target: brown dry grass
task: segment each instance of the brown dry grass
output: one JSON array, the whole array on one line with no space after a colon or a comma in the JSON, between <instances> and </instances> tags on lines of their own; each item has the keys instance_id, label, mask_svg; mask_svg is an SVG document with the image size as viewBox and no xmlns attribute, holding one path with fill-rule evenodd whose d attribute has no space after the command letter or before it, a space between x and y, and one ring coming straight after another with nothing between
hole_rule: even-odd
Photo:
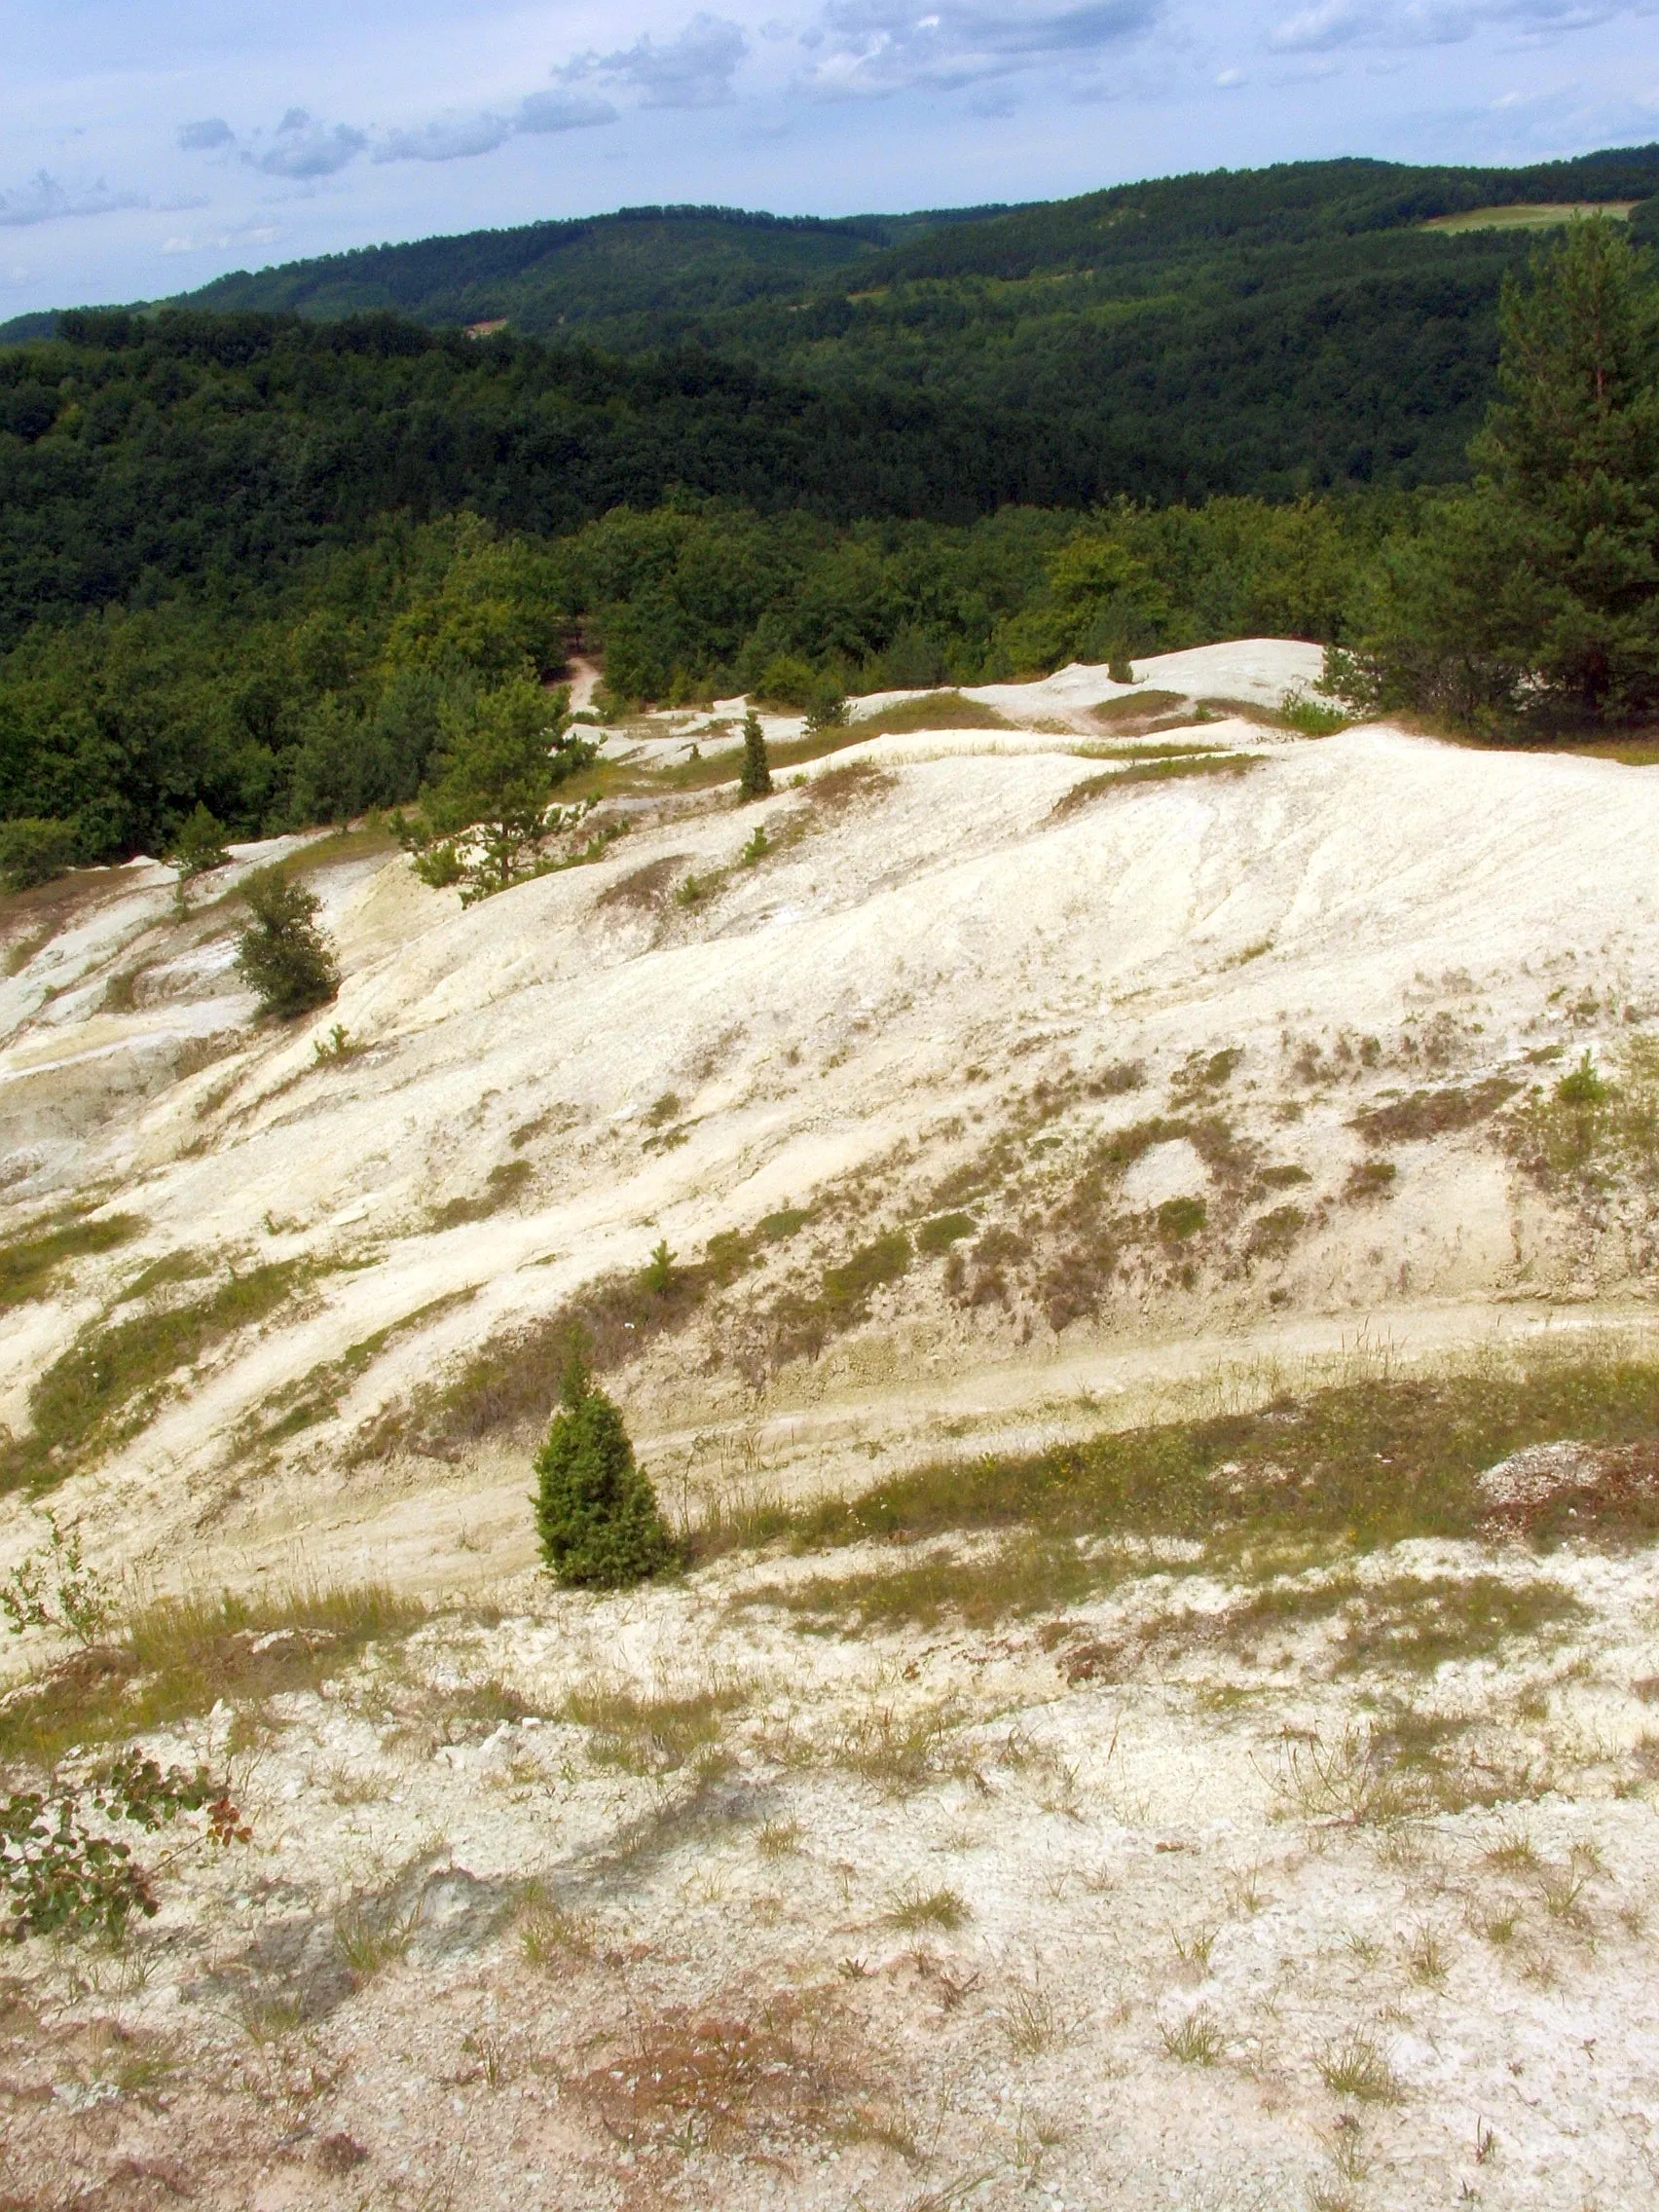
<instances>
[{"instance_id":1,"label":"brown dry grass","mask_svg":"<svg viewBox=\"0 0 1659 2212\"><path fill-rule=\"evenodd\" d=\"M382 1585L311 1584L244 1600L228 1593L161 1600L130 1614L118 1637L45 1669L0 1699L0 1757L48 1766L72 1746L108 1743L208 1712L218 1700L254 1707L278 1694L313 1686L370 1644L404 1639L425 1620L424 1608Z\"/></svg>"},{"instance_id":2,"label":"brown dry grass","mask_svg":"<svg viewBox=\"0 0 1659 2212\"><path fill-rule=\"evenodd\" d=\"M787 1991L758 2004L741 1994L716 1999L703 2009L672 2008L642 2019L615 2054L571 2082L571 2090L594 2115L608 2137L634 2150L688 2156L740 2148L763 2128L769 2145L829 2135L855 2081L842 2035L835 2035L823 2002L811 2007Z\"/></svg>"}]
</instances>

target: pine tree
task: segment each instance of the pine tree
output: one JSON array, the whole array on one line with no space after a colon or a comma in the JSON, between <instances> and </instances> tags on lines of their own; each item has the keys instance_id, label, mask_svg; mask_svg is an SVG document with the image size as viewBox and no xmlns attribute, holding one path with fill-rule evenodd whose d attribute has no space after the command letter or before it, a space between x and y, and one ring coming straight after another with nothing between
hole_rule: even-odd
<instances>
[{"instance_id":1,"label":"pine tree","mask_svg":"<svg viewBox=\"0 0 1659 2212\"><path fill-rule=\"evenodd\" d=\"M279 866L270 866L250 875L240 888L253 919L239 939L239 967L259 997L262 1012L289 1019L335 999L341 981L338 967L314 921L320 901L301 882L284 874Z\"/></svg>"},{"instance_id":2,"label":"pine tree","mask_svg":"<svg viewBox=\"0 0 1659 2212\"><path fill-rule=\"evenodd\" d=\"M593 1382L579 1344L572 1343L563 1381L562 1400L535 1464L539 1484L535 1501L536 1526L543 1556L558 1580L565 1585L616 1588L649 1577L673 1562L674 1550L648 1478L638 1469L619 1409Z\"/></svg>"},{"instance_id":3,"label":"pine tree","mask_svg":"<svg viewBox=\"0 0 1659 2212\"><path fill-rule=\"evenodd\" d=\"M500 891L535 872L536 847L549 826L549 810L554 789L597 755L595 743L571 733L566 689L549 694L530 671L522 671L492 689L471 694L439 710L445 744L434 780L423 791L420 813L408 829L419 850L416 868L434 888L461 883L464 904Z\"/></svg>"},{"instance_id":4,"label":"pine tree","mask_svg":"<svg viewBox=\"0 0 1659 2212\"><path fill-rule=\"evenodd\" d=\"M751 709L745 718L743 757L740 774L740 797L746 802L766 795L772 791L772 781L764 738L758 716Z\"/></svg>"},{"instance_id":5,"label":"pine tree","mask_svg":"<svg viewBox=\"0 0 1659 2212\"><path fill-rule=\"evenodd\" d=\"M1361 706L1426 706L1471 723L1527 718L1541 723L1638 716L1659 709L1659 296L1645 252L1631 246L1618 222L1594 217L1570 224L1562 241L1534 258L1530 288L1506 283L1500 309L1499 397L1470 449L1476 484L1430 505L1423 526L1391 541L1369 577L1353 624L1358 649L1332 657L1331 676Z\"/></svg>"}]
</instances>

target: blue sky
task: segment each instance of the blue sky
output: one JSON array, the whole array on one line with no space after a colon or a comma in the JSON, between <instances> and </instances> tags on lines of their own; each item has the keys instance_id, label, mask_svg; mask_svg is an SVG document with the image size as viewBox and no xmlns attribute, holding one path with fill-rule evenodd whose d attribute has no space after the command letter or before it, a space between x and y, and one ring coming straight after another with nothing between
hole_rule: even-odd
<instances>
[{"instance_id":1,"label":"blue sky","mask_svg":"<svg viewBox=\"0 0 1659 2212\"><path fill-rule=\"evenodd\" d=\"M42 305L163 296L221 273L365 243L667 200L830 213L1057 197L1138 176L1343 153L1464 162L1523 161L1659 138L1659 0L717 0L704 10L666 0L0 0L0 318Z\"/></svg>"}]
</instances>

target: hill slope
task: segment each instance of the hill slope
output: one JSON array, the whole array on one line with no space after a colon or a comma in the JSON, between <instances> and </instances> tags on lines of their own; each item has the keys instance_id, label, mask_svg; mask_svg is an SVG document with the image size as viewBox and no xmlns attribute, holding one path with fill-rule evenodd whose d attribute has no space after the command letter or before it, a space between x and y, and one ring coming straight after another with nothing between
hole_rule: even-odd
<instances>
[{"instance_id":1,"label":"hill slope","mask_svg":"<svg viewBox=\"0 0 1659 2212\"><path fill-rule=\"evenodd\" d=\"M1092 667L977 696L1006 725L863 737L752 808L670 780L708 717L651 718L613 741L638 780L621 847L464 910L373 835L243 852L175 911L170 869L92 871L0 908L13 973L0 985L0 1571L48 1543L42 1497L136 1606L90 1650L32 1627L0 1689L14 1840L130 1738L161 1766L228 1780L223 1849L189 1849L202 1817L124 1831L151 1882L116 1945L33 1920L9 1947L0 2186L15 2202L335 2212L346 2205L913 2212L922 2204L1268 2210L1364 2201L1414 2212L1481 2199L1530 2212L1648 2202L1654 2161L1659 1361L1655 1360L1659 769L1442 746L1382 726L1303 743L1237 714L1197 721L1196 691L1258 712L1318 656L1266 638L1144 664L1138 694ZM529 1462L579 1317L670 1515L697 1539L685 1572L619 1593L560 1589L534 1568ZM285 1030L255 1025L233 968L237 880L276 856L316 883L347 977L338 1007ZM1555 1088L1581 1052L1619 1086L1591 1107Z\"/></svg>"}]
</instances>

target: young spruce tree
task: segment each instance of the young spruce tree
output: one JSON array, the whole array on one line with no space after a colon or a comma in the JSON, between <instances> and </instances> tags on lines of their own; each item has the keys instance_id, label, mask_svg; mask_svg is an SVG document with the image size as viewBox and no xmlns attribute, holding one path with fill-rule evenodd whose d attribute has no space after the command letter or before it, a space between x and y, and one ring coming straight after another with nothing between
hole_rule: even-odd
<instances>
[{"instance_id":1,"label":"young spruce tree","mask_svg":"<svg viewBox=\"0 0 1659 2212\"><path fill-rule=\"evenodd\" d=\"M758 716L751 709L745 718L743 756L740 774L740 798L747 801L769 794L773 787L764 737Z\"/></svg>"},{"instance_id":2,"label":"young spruce tree","mask_svg":"<svg viewBox=\"0 0 1659 2212\"><path fill-rule=\"evenodd\" d=\"M572 1341L563 1380L562 1400L535 1464L539 1485L535 1500L536 1527L544 1558L557 1579L565 1585L615 1588L645 1579L671 1563L675 1552L648 1478L638 1469L619 1408L594 1383L579 1343Z\"/></svg>"}]
</instances>

